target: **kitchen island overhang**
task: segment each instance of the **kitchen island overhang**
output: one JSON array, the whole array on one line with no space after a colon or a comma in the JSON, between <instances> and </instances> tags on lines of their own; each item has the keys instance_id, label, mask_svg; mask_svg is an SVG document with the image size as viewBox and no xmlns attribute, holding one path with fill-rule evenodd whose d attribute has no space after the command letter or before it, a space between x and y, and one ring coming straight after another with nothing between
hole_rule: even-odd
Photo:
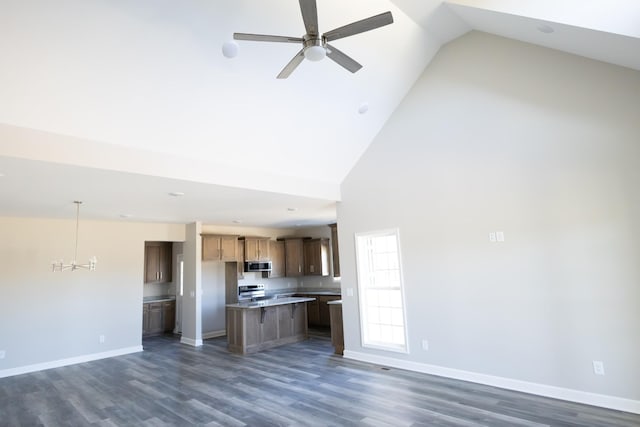
<instances>
[{"instance_id":1,"label":"kitchen island overhang","mask_svg":"<svg viewBox=\"0 0 640 427\"><path fill-rule=\"evenodd\" d=\"M235 353L247 354L290 343L301 341L308 338L307 313L306 303L316 299L307 297L288 297L230 304L226 304L226 322L228 350Z\"/></svg>"}]
</instances>

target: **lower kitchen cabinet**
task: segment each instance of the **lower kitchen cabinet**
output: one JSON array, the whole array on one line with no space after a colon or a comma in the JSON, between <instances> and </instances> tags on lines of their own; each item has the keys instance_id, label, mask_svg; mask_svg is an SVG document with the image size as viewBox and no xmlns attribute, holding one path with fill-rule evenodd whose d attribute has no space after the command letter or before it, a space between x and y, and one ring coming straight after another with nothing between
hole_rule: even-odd
<instances>
[{"instance_id":1,"label":"lower kitchen cabinet","mask_svg":"<svg viewBox=\"0 0 640 427\"><path fill-rule=\"evenodd\" d=\"M330 312L328 302L341 299L340 295L327 295L305 294L297 294L296 296L315 298L316 300L307 303L308 315L308 326L313 327L330 327Z\"/></svg>"},{"instance_id":2,"label":"lower kitchen cabinet","mask_svg":"<svg viewBox=\"0 0 640 427\"><path fill-rule=\"evenodd\" d=\"M173 331L175 323L175 301L164 301L160 302L151 302L143 304L143 336L151 336Z\"/></svg>"},{"instance_id":3,"label":"lower kitchen cabinet","mask_svg":"<svg viewBox=\"0 0 640 427\"><path fill-rule=\"evenodd\" d=\"M306 302L256 308L227 307L226 312L227 337L228 349L232 352L244 354L256 352L265 349L306 339L308 336Z\"/></svg>"}]
</instances>

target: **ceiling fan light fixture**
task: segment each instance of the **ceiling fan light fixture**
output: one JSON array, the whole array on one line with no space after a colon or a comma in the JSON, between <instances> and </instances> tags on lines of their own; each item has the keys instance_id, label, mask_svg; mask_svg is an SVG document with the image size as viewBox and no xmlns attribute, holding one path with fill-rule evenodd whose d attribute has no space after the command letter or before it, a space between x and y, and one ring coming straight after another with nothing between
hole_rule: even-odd
<instances>
[{"instance_id":1,"label":"ceiling fan light fixture","mask_svg":"<svg viewBox=\"0 0 640 427\"><path fill-rule=\"evenodd\" d=\"M320 61L325 58L326 54L326 50L323 46L317 45L312 46L308 47L304 50L304 55L307 60L311 61L316 62Z\"/></svg>"}]
</instances>

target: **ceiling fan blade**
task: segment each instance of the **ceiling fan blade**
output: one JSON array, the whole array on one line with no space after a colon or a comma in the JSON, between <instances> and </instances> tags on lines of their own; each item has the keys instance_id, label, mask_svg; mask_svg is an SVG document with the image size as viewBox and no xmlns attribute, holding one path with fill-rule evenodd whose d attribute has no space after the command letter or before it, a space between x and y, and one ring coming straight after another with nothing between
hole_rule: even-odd
<instances>
[{"instance_id":1,"label":"ceiling fan blade","mask_svg":"<svg viewBox=\"0 0 640 427\"><path fill-rule=\"evenodd\" d=\"M277 76L278 79L284 79L288 77L297 67L304 59L304 49L301 49L293 58L283 69Z\"/></svg>"},{"instance_id":2,"label":"ceiling fan blade","mask_svg":"<svg viewBox=\"0 0 640 427\"><path fill-rule=\"evenodd\" d=\"M303 39L299 37L280 36L272 35L253 34L245 33L234 33L233 38L236 40L245 40L254 41L273 42L296 43L302 43Z\"/></svg>"},{"instance_id":3,"label":"ceiling fan blade","mask_svg":"<svg viewBox=\"0 0 640 427\"><path fill-rule=\"evenodd\" d=\"M316 0L299 0L299 2L303 19L307 34L318 36L318 24L317 9Z\"/></svg>"},{"instance_id":4,"label":"ceiling fan blade","mask_svg":"<svg viewBox=\"0 0 640 427\"><path fill-rule=\"evenodd\" d=\"M357 62L353 59L339 50L332 46L327 44L327 56L332 60L343 67L349 71L353 73L357 72L363 66Z\"/></svg>"},{"instance_id":5,"label":"ceiling fan blade","mask_svg":"<svg viewBox=\"0 0 640 427\"><path fill-rule=\"evenodd\" d=\"M393 18L391 12L387 12L348 24L325 33L323 36L327 41L331 41L375 29L393 23Z\"/></svg>"}]
</instances>

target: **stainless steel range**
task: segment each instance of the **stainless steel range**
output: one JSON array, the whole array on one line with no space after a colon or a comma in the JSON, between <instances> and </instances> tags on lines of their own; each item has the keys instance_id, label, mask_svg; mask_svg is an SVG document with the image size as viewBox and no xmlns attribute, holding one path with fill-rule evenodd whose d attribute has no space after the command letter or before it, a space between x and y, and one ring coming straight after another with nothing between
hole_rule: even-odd
<instances>
[{"instance_id":1,"label":"stainless steel range","mask_svg":"<svg viewBox=\"0 0 640 427\"><path fill-rule=\"evenodd\" d=\"M260 299L265 297L265 284L252 284L250 285L242 285L238 287L238 298L239 302L252 300L253 299Z\"/></svg>"}]
</instances>

